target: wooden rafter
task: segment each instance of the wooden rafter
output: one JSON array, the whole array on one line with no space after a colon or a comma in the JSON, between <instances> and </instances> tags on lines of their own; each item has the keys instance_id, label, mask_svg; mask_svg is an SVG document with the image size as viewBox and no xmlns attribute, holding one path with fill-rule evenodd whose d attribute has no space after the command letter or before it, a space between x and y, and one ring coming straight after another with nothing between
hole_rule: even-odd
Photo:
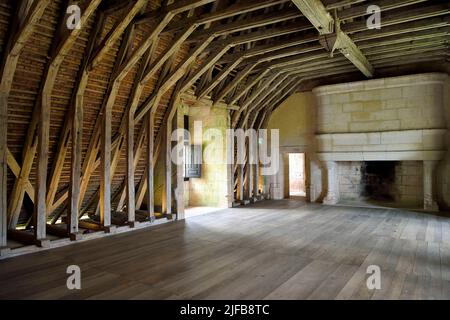
<instances>
[{"instance_id":1,"label":"wooden rafter","mask_svg":"<svg viewBox=\"0 0 450 320\"><path fill-rule=\"evenodd\" d=\"M333 33L334 29L334 20L333 18L322 3L321 0L291 0L297 7L321 34L328 34Z\"/></svg>"},{"instance_id":2,"label":"wooden rafter","mask_svg":"<svg viewBox=\"0 0 450 320\"><path fill-rule=\"evenodd\" d=\"M332 50L338 50L356 66L362 73L368 77L372 77L374 72L373 68L370 63L354 42L352 40L345 32L341 30L339 19L337 22L332 17L320 0L292 0L295 4L321 34L326 36L334 33L336 40Z\"/></svg>"},{"instance_id":3,"label":"wooden rafter","mask_svg":"<svg viewBox=\"0 0 450 320\"><path fill-rule=\"evenodd\" d=\"M0 69L0 170L0 247L6 246L8 218L7 199L7 167L8 163L7 148L8 102L10 92L19 57L27 41L44 12L50 1L45 0L31 2L27 1L21 1L17 6L15 19L16 23L11 26L10 32L10 38L8 41ZM25 182L24 187L28 185Z\"/></svg>"},{"instance_id":4,"label":"wooden rafter","mask_svg":"<svg viewBox=\"0 0 450 320\"><path fill-rule=\"evenodd\" d=\"M62 62L77 38L81 30L76 29L66 31L61 38L60 42L56 45L50 55L50 59L47 64L44 83L41 87L41 95L42 99L37 101L33 113L27 136L25 141L23 161L19 177L16 181L11 196L10 206L8 210L9 214L9 226L12 230L16 226L22 204L25 191L23 187L29 176L37 147L39 146L38 165L38 186L36 189L36 196L35 203L36 211L35 216L40 218L39 223L40 228L35 228L39 234L38 237L45 238L45 227L47 212L46 199L47 181L47 158L50 102L52 88ZM80 22L85 23L100 3L100 0L96 0L90 2L84 9ZM40 125L37 134L36 130L38 121ZM60 25L65 24L65 19L61 20Z\"/></svg>"}]
</instances>

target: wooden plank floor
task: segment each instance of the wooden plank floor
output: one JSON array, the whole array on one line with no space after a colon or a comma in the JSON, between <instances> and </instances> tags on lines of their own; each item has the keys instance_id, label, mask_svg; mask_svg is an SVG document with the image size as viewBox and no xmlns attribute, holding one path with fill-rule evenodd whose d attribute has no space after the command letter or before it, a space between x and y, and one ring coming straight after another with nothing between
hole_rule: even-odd
<instances>
[{"instance_id":1,"label":"wooden plank floor","mask_svg":"<svg viewBox=\"0 0 450 320\"><path fill-rule=\"evenodd\" d=\"M248 207L225 210L191 218L186 221L167 224L143 230L6 260L0 262L0 299L187 299L446 299L450 299L450 218L399 210L321 206L293 200L262 202ZM66 287L67 265L78 265L82 272L82 291L69 291ZM381 290L368 290L366 284L368 265L379 265L382 271Z\"/></svg>"}]
</instances>

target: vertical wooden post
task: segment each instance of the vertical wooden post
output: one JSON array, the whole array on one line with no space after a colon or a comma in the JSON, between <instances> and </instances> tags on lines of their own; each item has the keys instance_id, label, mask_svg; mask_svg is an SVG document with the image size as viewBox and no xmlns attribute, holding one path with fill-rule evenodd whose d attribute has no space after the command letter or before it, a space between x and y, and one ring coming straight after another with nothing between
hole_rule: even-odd
<instances>
[{"instance_id":1,"label":"vertical wooden post","mask_svg":"<svg viewBox=\"0 0 450 320\"><path fill-rule=\"evenodd\" d=\"M76 97L76 102L74 110L73 109L74 114L72 118L72 142L71 165L71 178L69 188L69 200L70 202L68 212L67 226L70 237L72 241L80 239L78 224L80 201L81 168L82 156L83 117L83 94L81 94ZM82 76L83 83L80 84L81 92L83 93L87 83L87 73L86 76Z\"/></svg>"},{"instance_id":2,"label":"vertical wooden post","mask_svg":"<svg viewBox=\"0 0 450 320\"><path fill-rule=\"evenodd\" d=\"M7 246L7 150L7 128L8 96L5 92L0 92L0 251Z\"/></svg>"},{"instance_id":3,"label":"vertical wooden post","mask_svg":"<svg viewBox=\"0 0 450 320\"><path fill-rule=\"evenodd\" d=\"M100 221L106 232L111 232L111 178L110 174L111 168L111 126L112 106L107 103L104 110L101 135L100 139L101 141L101 170L100 174L101 178L100 191ZM117 91L115 87L119 85L115 83L110 90Z\"/></svg>"},{"instance_id":4,"label":"vertical wooden post","mask_svg":"<svg viewBox=\"0 0 450 320\"><path fill-rule=\"evenodd\" d=\"M135 187L134 172L135 174L134 165L134 130L135 126L134 117L134 113L132 109L128 112L127 127L127 189L127 202L128 222L130 227L133 228L135 225Z\"/></svg>"},{"instance_id":5,"label":"vertical wooden post","mask_svg":"<svg viewBox=\"0 0 450 320\"><path fill-rule=\"evenodd\" d=\"M46 201L47 193L47 180L48 158L49 141L50 121L51 97L51 92L57 73L57 68L50 67L48 75L49 80L44 87L42 93L42 97L40 105L38 131L38 147L37 170L37 180L35 197L34 222L34 229L36 244L39 246L45 246L49 243L46 237L47 205Z\"/></svg>"},{"instance_id":6,"label":"vertical wooden post","mask_svg":"<svg viewBox=\"0 0 450 320\"><path fill-rule=\"evenodd\" d=\"M228 204L229 208L233 207L235 201L234 192L234 139L234 135L230 128L231 122L230 112L228 112L227 122L227 126L230 130L227 135L227 142L226 146L227 154L227 184Z\"/></svg>"},{"instance_id":7,"label":"vertical wooden post","mask_svg":"<svg viewBox=\"0 0 450 320\"><path fill-rule=\"evenodd\" d=\"M243 166L243 194L244 204L248 204L248 201L250 200L249 193L250 195L249 185L250 171L250 167L248 161L248 159L245 164ZM248 148L247 151L245 152L248 152Z\"/></svg>"},{"instance_id":8,"label":"vertical wooden post","mask_svg":"<svg viewBox=\"0 0 450 320\"><path fill-rule=\"evenodd\" d=\"M169 117L166 124L165 141L165 155L166 173L165 178L166 176L165 183L165 212L169 217L172 213L172 169L171 148L172 144L171 137L172 139L173 117Z\"/></svg>"},{"instance_id":9,"label":"vertical wooden post","mask_svg":"<svg viewBox=\"0 0 450 320\"><path fill-rule=\"evenodd\" d=\"M259 187L260 171L259 164L260 166L259 159L259 146L258 131L257 133L257 140L255 146L255 171L254 192L255 192L254 196L258 199L259 199Z\"/></svg>"},{"instance_id":10,"label":"vertical wooden post","mask_svg":"<svg viewBox=\"0 0 450 320\"><path fill-rule=\"evenodd\" d=\"M154 222L155 218L154 209L154 163L153 159L154 147L154 117L150 111L147 116L147 131L148 129L147 136L147 199L148 213L150 221Z\"/></svg>"},{"instance_id":11,"label":"vertical wooden post","mask_svg":"<svg viewBox=\"0 0 450 320\"><path fill-rule=\"evenodd\" d=\"M239 199L242 203L245 199L245 196L244 191L245 193L244 185L245 181L244 180L245 168L245 164L239 164L239 173L238 177L239 183Z\"/></svg>"},{"instance_id":12,"label":"vertical wooden post","mask_svg":"<svg viewBox=\"0 0 450 320\"><path fill-rule=\"evenodd\" d=\"M185 158L183 153L183 157L176 167L177 173L177 186L176 190L177 216L177 220L184 220L185 218L184 188L184 174L183 176L184 168L184 160ZM176 115L177 123L177 128L182 129L184 128L184 119L183 114L177 111ZM181 140L176 143L184 143L184 135Z\"/></svg>"},{"instance_id":13,"label":"vertical wooden post","mask_svg":"<svg viewBox=\"0 0 450 320\"><path fill-rule=\"evenodd\" d=\"M253 149L254 148L253 143L254 143L251 138L249 138L248 151L249 155L248 156L248 199L252 201L254 197L254 178Z\"/></svg>"}]
</instances>

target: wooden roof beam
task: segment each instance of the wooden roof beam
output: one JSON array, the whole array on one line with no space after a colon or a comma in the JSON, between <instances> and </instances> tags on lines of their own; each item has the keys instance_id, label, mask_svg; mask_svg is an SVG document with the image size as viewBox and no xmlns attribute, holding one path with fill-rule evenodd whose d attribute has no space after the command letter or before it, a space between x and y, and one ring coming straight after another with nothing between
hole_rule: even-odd
<instances>
[{"instance_id":1,"label":"wooden roof beam","mask_svg":"<svg viewBox=\"0 0 450 320\"><path fill-rule=\"evenodd\" d=\"M372 3L379 7L383 13L392 10L401 8L428 1L426 0L379 0ZM367 9L370 3L361 3L363 4L353 6L349 8L337 12L337 16L340 21L343 21L363 16L368 15Z\"/></svg>"},{"instance_id":2,"label":"wooden roof beam","mask_svg":"<svg viewBox=\"0 0 450 320\"><path fill-rule=\"evenodd\" d=\"M256 109L267 100L271 100L278 92L283 92L285 88L289 86L297 78L295 77L288 79L292 74L288 73L285 75L276 82L266 91L257 98L252 104L247 107L247 110L243 111L244 115L240 122L241 123L247 123L252 112ZM253 127L253 123L249 121L249 128Z\"/></svg>"},{"instance_id":3,"label":"wooden roof beam","mask_svg":"<svg viewBox=\"0 0 450 320\"><path fill-rule=\"evenodd\" d=\"M264 101L263 101L257 106L255 106L252 119L249 122L249 128L253 128L260 112L263 109L268 105L281 98L285 95L287 95L290 90L294 90L295 85L294 84L298 83L299 76L295 76L289 81L288 81L279 88L279 90L268 99ZM250 117L250 113L246 113L246 117Z\"/></svg>"},{"instance_id":4,"label":"wooden roof beam","mask_svg":"<svg viewBox=\"0 0 450 320\"><path fill-rule=\"evenodd\" d=\"M340 22L333 19L320 0L292 0L300 10L316 28L319 32L320 35L326 35L334 33L337 38L332 51L338 50L354 64L362 73L368 77L372 77L374 72L373 68L363 54L349 36L340 29ZM335 25L336 30L333 29Z\"/></svg>"},{"instance_id":5,"label":"wooden roof beam","mask_svg":"<svg viewBox=\"0 0 450 320\"><path fill-rule=\"evenodd\" d=\"M226 9L211 13L202 14L202 15L189 18L186 20L175 23L167 28L163 33L170 33L177 29L182 29L186 28L186 26L195 22L201 25L207 24L239 15L266 8L278 5L284 3L291 1L289 0L253 0L251 1L244 1L240 2L226 8ZM136 20L136 23L142 23L151 21L156 18L154 14L146 14Z\"/></svg>"},{"instance_id":6,"label":"wooden roof beam","mask_svg":"<svg viewBox=\"0 0 450 320\"><path fill-rule=\"evenodd\" d=\"M291 8L281 10L262 15L256 16L252 18L248 19L240 20L230 23L221 25L208 29L207 34L203 31L198 31L194 34L192 36L188 41L202 41L208 38L211 34L215 34L218 37L228 35L233 33L247 30L281 22L301 17L303 15L296 10Z\"/></svg>"},{"instance_id":7,"label":"wooden roof beam","mask_svg":"<svg viewBox=\"0 0 450 320\"><path fill-rule=\"evenodd\" d=\"M85 56L81 64L76 81L76 86L72 94L70 104L70 108L66 114L62 132L60 135L58 146L54 159L50 175L50 179L48 184L47 201L48 214L52 214L55 199L59 183L63 169L66 156L69 147L68 143L72 129L72 125L75 116L80 105L83 105L83 98L86 88L89 74L87 71L88 63L94 49L94 45L103 25L104 19L104 14L101 13L97 24L93 29L90 35L88 45L85 51Z\"/></svg>"},{"instance_id":8,"label":"wooden roof beam","mask_svg":"<svg viewBox=\"0 0 450 320\"><path fill-rule=\"evenodd\" d=\"M49 123L47 118L49 114L51 92L60 67L65 57L68 53L81 31L82 30L76 29L66 31L57 45L53 48L47 65L43 83L41 87L41 100L37 100L24 144L23 161L20 175L14 185L11 195L11 199L8 210L9 218L9 227L13 229L16 225L22 204L24 195L23 182L27 180L29 176L37 148L39 146L41 157L39 158L41 161L38 172L39 186L36 191L36 196L39 200L35 204L38 208L38 212L41 216L44 215L40 222L41 227L45 227L44 220L46 217L46 205L47 171L46 164L48 160L46 156L48 145L47 139L49 127ZM101 0L93 0L85 5L81 18L80 23L85 23L95 10L99 4ZM40 123L39 130L38 139L35 138L38 121ZM60 21L60 25L65 24L64 16ZM43 231L40 235L43 236Z\"/></svg>"},{"instance_id":9,"label":"wooden roof beam","mask_svg":"<svg viewBox=\"0 0 450 320\"><path fill-rule=\"evenodd\" d=\"M416 32L419 30L425 30L429 28L436 28L450 25L447 18L433 18L433 20L422 20L410 22L400 25L393 25L383 28L383 30L376 30L376 33L372 30L367 30L363 32L359 32L354 35L355 42L393 35L397 35L399 33L405 33ZM241 74L241 77L237 77L221 92L214 99L215 103L219 102L222 99L229 93L244 79L247 74L247 71ZM230 54L221 59L218 63L223 63L233 61L235 55L238 58L238 54ZM248 64L247 68L253 69L256 68L257 64L252 64L250 60L247 62L242 62ZM250 50L256 53L260 50L264 50L264 45ZM347 30L351 31L355 27L351 27ZM304 40L307 41L308 37Z\"/></svg>"},{"instance_id":10,"label":"wooden roof beam","mask_svg":"<svg viewBox=\"0 0 450 320\"><path fill-rule=\"evenodd\" d=\"M249 75L258 64L259 63L254 63L256 64L250 64L237 74L232 81L231 81L221 90L216 94L218 95L213 95L213 98L212 96L215 105L216 104L227 96L243 79Z\"/></svg>"},{"instance_id":11,"label":"wooden roof beam","mask_svg":"<svg viewBox=\"0 0 450 320\"><path fill-rule=\"evenodd\" d=\"M313 25L317 29L321 35L325 34L329 34L334 32L334 19L327 10L320 0L291 0L302 13Z\"/></svg>"},{"instance_id":12,"label":"wooden roof beam","mask_svg":"<svg viewBox=\"0 0 450 320\"><path fill-rule=\"evenodd\" d=\"M348 34L352 34L358 32L364 32L375 34L381 32L385 32L388 27L396 25L401 28L400 24L404 24L409 23L421 25L424 22L419 20L434 18L448 15L450 12L450 4L436 4L407 10L403 9L392 12L387 16L383 18L381 30L367 30L367 25L366 21L358 21L347 23L341 26L341 29ZM442 17L445 21L449 21L449 17Z\"/></svg>"},{"instance_id":13,"label":"wooden roof beam","mask_svg":"<svg viewBox=\"0 0 450 320\"><path fill-rule=\"evenodd\" d=\"M104 39L98 46L91 59L88 69L90 70L94 69L116 42L123 33L127 27L137 14L142 11L146 6L149 0L136 0L136 2L129 4L125 13L121 18L119 18L116 24Z\"/></svg>"},{"instance_id":14,"label":"wooden roof beam","mask_svg":"<svg viewBox=\"0 0 450 320\"><path fill-rule=\"evenodd\" d=\"M374 74L374 69L370 63L362 52L349 36L345 33L341 31L337 31L337 40L335 45L335 49L339 50L342 54L354 64L365 76L371 78Z\"/></svg>"},{"instance_id":15,"label":"wooden roof beam","mask_svg":"<svg viewBox=\"0 0 450 320\"><path fill-rule=\"evenodd\" d=\"M7 146L8 108L8 101L15 72L20 55L25 45L50 2L50 0L37 0L31 3L27 1L20 2L17 6L14 18L15 19L9 31L9 39L4 50L2 62L0 69L0 249L7 246L8 209L7 200L7 180L8 154ZM28 181L24 183L28 186Z\"/></svg>"},{"instance_id":16,"label":"wooden roof beam","mask_svg":"<svg viewBox=\"0 0 450 320\"><path fill-rule=\"evenodd\" d=\"M382 31L378 30L377 29L375 33L373 30L367 30L363 32L359 32L354 35L354 41L358 42L362 40L377 38L383 37L391 35L396 35L400 33L405 33L416 32L419 30L425 30L429 28L436 28L444 26L448 26L448 22L449 18L434 18L432 21L424 20L415 21L406 23L401 25L392 25L388 27L384 27ZM224 98L242 79L242 77L236 81L232 81L228 87L227 85L227 90L219 94L217 98L214 98L215 102L217 102ZM223 63L233 61L234 57L239 55L235 54L230 54L221 59L218 63ZM260 50L264 50L264 46L260 46L259 48L257 47L251 50L256 53ZM351 27L347 29L351 32L354 27ZM249 62L243 62L244 64L246 63L250 64L250 60ZM289 43L285 44L289 46ZM306 37L305 41L308 39Z\"/></svg>"},{"instance_id":17,"label":"wooden roof beam","mask_svg":"<svg viewBox=\"0 0 450 320\"><path fill-rule=\"evenodd\" d=\"M113 73L110 85L105 102L102 109L109 112L111 110L121 83L124 78L128 73L142 57L156 39L164 29L172 20L177 14L184 12L214 1L215 0L182 0L172 5L168 5L166 9L163 9L162 17L156 19L159 20L153 29L145 36L143 42L139 44L138 48L131 54L129 58L120 65ZM96 146L95 140L96 142L100 137L104 137L100 133L99 121L96 125L95 133L91 141L91 146ZM83 170L82 186L87 183L90 179L92 172L88 173ZM108 182L111 178L106 176L111 172L103 174L104 182ZM94 151L91 155L96 156L98 149L89 148ZM107 145L107 150L109 145L112 141L106 141ZM105 198L111 198L107 194ZM122 134L118 137L122 139ZM105 204L106 200L101 202ZM81 201L83 198L82 194Z\"/></svg>"},{"instance_id":18,"label":"wooden roof beam","mask_svg":"<svg viewBox=\"0 0 450 320\"><path fill-rule=\"evenodd\" d=\"M198 98L200 99L207 95L239 65L246 59L259 55L265 54L274 51L293 46L298 46L298 45L317 40L317 37L308 37L302 36L297 39L292 39L282 42L277 42L274 44L259 46L244 52L240 52L236 54L232 54L229 58L225 57L217 62L221 64L228 62L227 67L222 70L215 78L200 91ZM307 52L311 50L320 50L323 48L317 45L310 48L299 48L287 49L282 52L276 53L281 56L286 56L296 54L300 51L303 52ZM266 56L255 60L247 63L253 65L261 63L278 57L276 54L267 54Z\"/></svg>"},{"instance_id":19,"label":"wooden roof beam","mask_svg":"<svg viewBox=\"0 0 450 320\"><path fill-rule=\"evenodd\" d=\"M268 88L275 80L281 76L283 76L284 71L278 71L276 72L275 72L270 76L266 79L262 81L262 83L253 91L251 96L244 102L242 106L240 106L240 109L233 114L233 118L231 123L231 127L234 128L236 125L242 112L256 99L260 96L262 92Z\"/></svg>"},{"instance_id":20,"label":"wooden roof beam","mask_svg":"<svg viewBox=\"0 0 450 320\"><path fill-rule=\"evenodd\" d=\"M162 12L156 13L158 14L158 18L156 18L158 22L154 28L146 35L144 36L144 40L125 62L121 66L117 71L114 77L117 81L121 81L125 76L144 54L153 42L169 24L176 15L181 13L215 1L216 0L182 0L168 6ZM164 18L160 18L161 16Z\"/></svg>"}]
</instances>

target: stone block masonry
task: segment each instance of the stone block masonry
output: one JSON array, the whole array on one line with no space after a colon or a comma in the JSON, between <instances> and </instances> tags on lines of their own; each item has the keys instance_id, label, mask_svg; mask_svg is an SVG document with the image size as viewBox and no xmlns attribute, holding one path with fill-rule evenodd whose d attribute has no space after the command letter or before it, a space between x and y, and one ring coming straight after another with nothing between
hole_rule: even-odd
<instances>
[{"instance_id":1,"label":"stone block masonry","mask_svg":"<svg viewBox=\"0 0 450 320\"><path fill-rule=\"evenodd\" d=\"M317 113L318 133L339 133L392 131L423 129L439 129L446 128L446 119L442 116L445 112L444 101L444 88L443 83L448 75L434 74L422 74L424 75L409 76L369 81L351 84L343 84L320 87L312 91L316 94L318 108Z\"/></svg>"}]
</instances>

